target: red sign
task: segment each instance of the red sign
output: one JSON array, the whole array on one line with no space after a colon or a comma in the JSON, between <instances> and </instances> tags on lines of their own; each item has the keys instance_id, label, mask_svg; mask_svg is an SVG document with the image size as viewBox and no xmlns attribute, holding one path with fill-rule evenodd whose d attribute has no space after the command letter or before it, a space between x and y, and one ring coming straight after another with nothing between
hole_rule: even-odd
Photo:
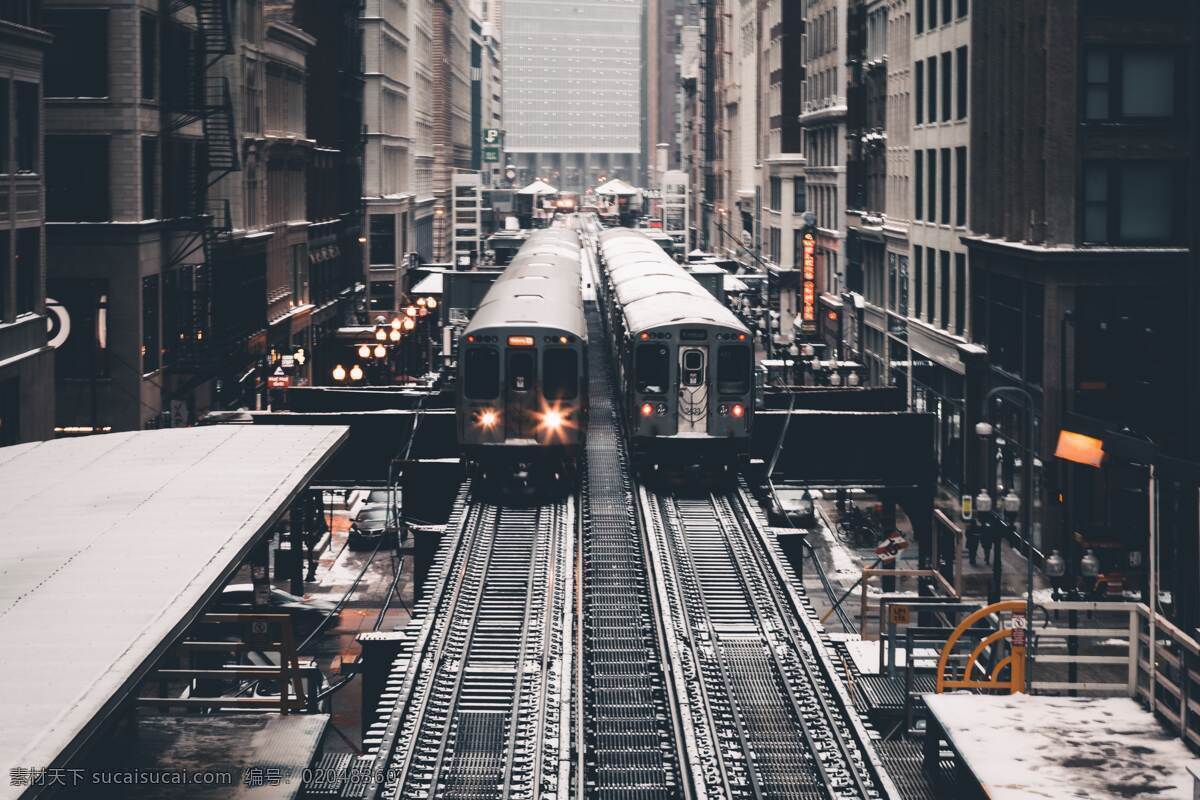
<instances>
[{"instance_id":1,"label":"red sign","mask_svg":"<svg viewBox=\"0 0 1200 800\"><path fill-rule=\"evenodd\" d=\"M280 376L276 375L272 375L267 378L267 382L268 388L272 390L279 389L287 389L290 385L290 376L284 375Z\"/></svg>"},{"instance_id":2,"label":"red sign","mask_svg":"<svg viewBox=\"0 0 1200 800\"><path fill-rule=\"evenodd\" d=\"M876 546L875 551L876 555L883 561L892 561L896 559L899 554L909 546L909 542L898 534L893 533L887 539Z\"/></svg>"},{"instance_id":3,"label":"red sign","mask_svg":"<svg viewBox=\"0 0 1200 800\"><path fill-rule=\"evenodd\" d=\"M815 330L815 238L811 232L806 232L802 238L802 329L809 332Z\"/></svg>"}]
</instances>

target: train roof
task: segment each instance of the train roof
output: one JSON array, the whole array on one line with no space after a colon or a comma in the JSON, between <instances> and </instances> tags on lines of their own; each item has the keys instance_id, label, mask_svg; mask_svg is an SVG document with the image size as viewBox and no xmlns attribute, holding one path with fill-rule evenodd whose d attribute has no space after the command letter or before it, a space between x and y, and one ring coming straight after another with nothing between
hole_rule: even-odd
<instances>
[{"instance_id":1,"label":"train roof","mask_svg":"<svg viewBox=\"0 0 1200 800\"><path fill-rule=\"evenodd\" d=\"M577 234L567 229L549 229L535 232L514 257L510 264L490 288L464 331L464 335L486 329L542 329L566 332L586 341L587 331L581 296L581 269Z\"/></svg>"},{"instance_id":2,"label":"train roof","mask_svg":"<svg viewBox=\"0 0 1200 800\"><path fill-rule=\"evenodd\" d=\"M614 229L600 234L600 241L613 293L624 314L627 331L632 334L660 326L683 324L719 326L746 333L748 329L726 306L714 297L692 276L642 233L628 229Z\"/></svg>"}]
</instances>

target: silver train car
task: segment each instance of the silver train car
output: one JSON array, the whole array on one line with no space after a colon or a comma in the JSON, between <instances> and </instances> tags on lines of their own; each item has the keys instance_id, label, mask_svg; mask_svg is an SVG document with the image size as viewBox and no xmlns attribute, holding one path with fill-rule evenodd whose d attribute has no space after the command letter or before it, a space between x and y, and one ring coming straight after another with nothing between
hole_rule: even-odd
<instances>
[{"instance_id":1,"label":"silver train car","mask_svg":"<svg viewBox=\"0 0 1200 800\"><path fill-rule=\"evenodd\" d=\"M604 270L604 310L618 369L626 425L635 460L642 466L701 467L726 471L748 452L753 419L753 348L751 332L736 316L667 255L659 245L637 230L611 229L599 234L601 262Z\"/></svg>"},{"instance_id":2,"label":"silver train car","mask_svg":"<svg viewBox=\"0 0 1200 800\"><path fill-rule=\"evenodd\" d=\"M587 417L587 328L582 303L579 235L567 228L552 228L533 233L491 287L460 337L456 398L458 438L471 472L484 477L513 478L532 484L544 475L562 477L574 473L585 433Z\"/></svg>"}]
</instances>

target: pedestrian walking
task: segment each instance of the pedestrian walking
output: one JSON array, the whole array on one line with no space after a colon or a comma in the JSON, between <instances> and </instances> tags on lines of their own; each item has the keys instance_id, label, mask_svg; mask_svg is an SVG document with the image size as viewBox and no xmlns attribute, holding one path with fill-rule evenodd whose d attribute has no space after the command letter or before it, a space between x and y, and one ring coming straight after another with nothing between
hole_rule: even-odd
<instances>
[{"instance_id":1,"label":"pedestrian walking","mask_svg":"<svg viewBox=\"0 0 1200 800\"><path fill-rule=\"evenodd\" d=\"M981 543L981 534L979 525L973 524L968 527L966 534L966 544L968 555L970 565L975 566L977 562L977 552Z\"/></svg>"},{"instance_id":2,"label":"pedestrian walking","mask_svg":"<svg viewBox=\"0 0 1200 800\"><path fill-rule=\"evenodd\" d=\"M992 553L995 540L995 533L990 525L984 525L980 534L980 541L982 546L985 559L985 564L990 565L991 563Z\"/></svg>"}]
</instances>

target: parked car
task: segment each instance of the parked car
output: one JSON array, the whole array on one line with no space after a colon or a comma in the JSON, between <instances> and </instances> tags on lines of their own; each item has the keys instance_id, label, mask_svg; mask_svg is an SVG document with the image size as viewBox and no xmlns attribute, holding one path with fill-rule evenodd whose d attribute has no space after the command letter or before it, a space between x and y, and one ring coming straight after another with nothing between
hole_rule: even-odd
<instances>
[{"instance_id":1,"label":"parked car","mask_svg":"<svg viewBox=\"0 0 1200 800\"><path fill-rule=\"evenodd\" d=\"M387 538L379 547L395 547L396 541L395 516L389 514L386 504L382 505L370 505L361 509L352 521L348 536L348 547L352 550L361 550L374 549L382 536Z\"/></svg>"}]
</instances>

